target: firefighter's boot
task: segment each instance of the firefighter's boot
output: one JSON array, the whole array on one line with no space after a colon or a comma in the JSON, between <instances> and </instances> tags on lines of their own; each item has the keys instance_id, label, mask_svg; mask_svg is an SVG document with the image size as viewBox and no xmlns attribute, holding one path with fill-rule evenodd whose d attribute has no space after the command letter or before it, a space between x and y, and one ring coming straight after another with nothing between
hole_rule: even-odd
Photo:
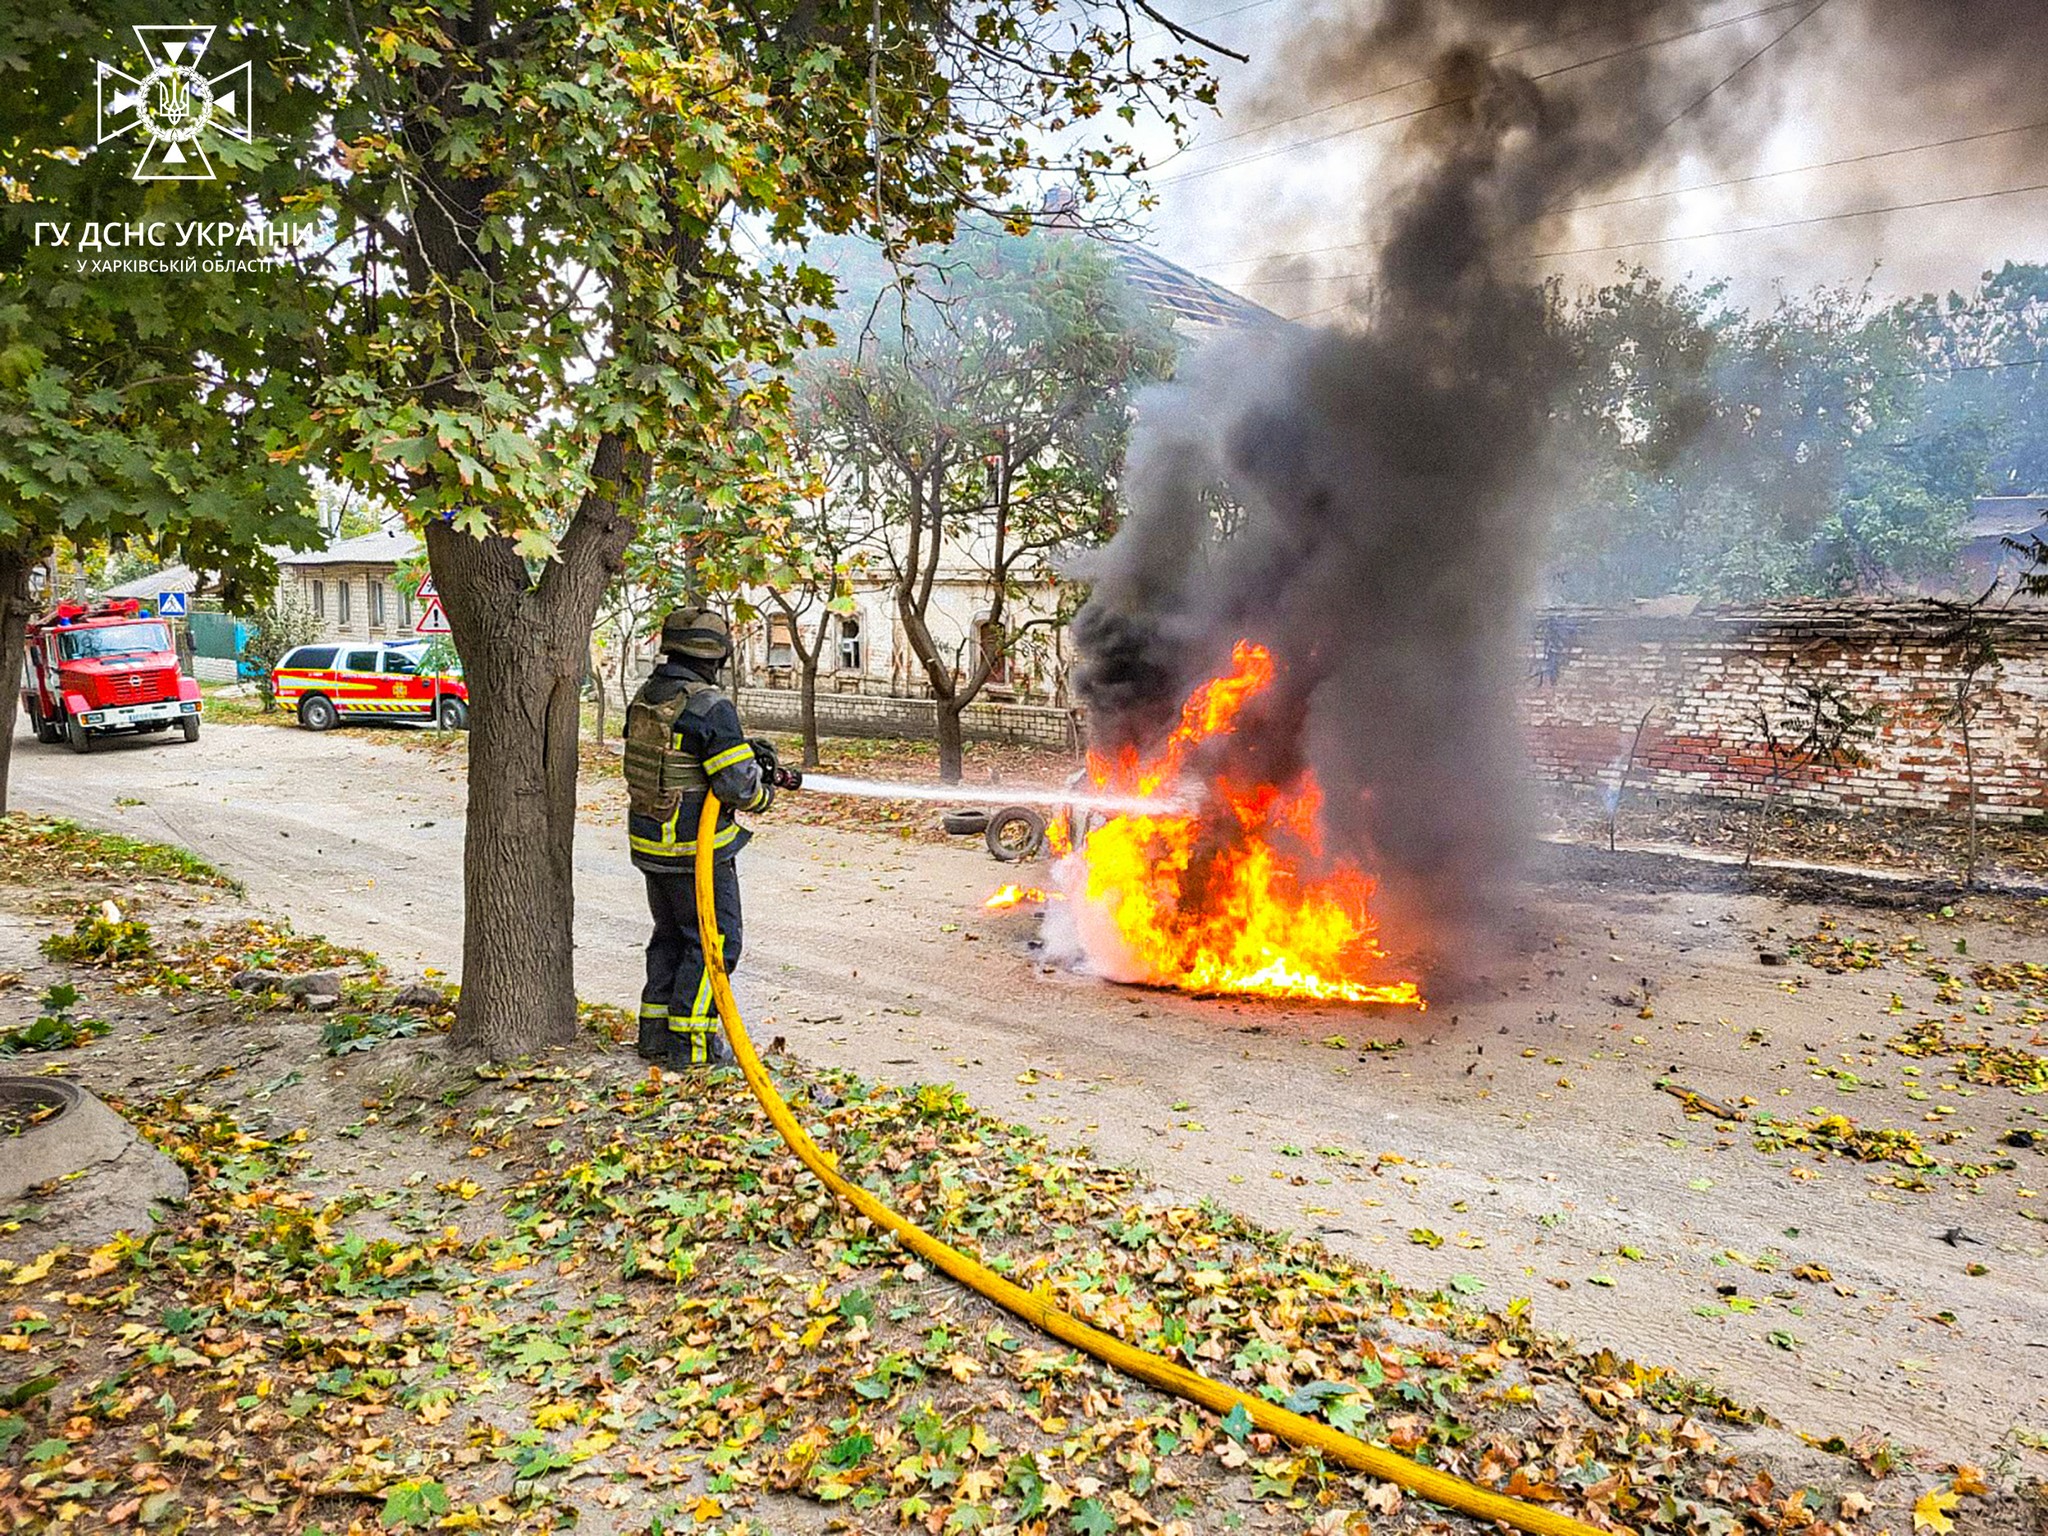
<instances>
[{"instance_id":1,"label":"firefighter's boot","mask_svg":"<svg viewBox=\"0 0 2048 1536\"><path fill-rule=\"evenodd\" d=\"M636 1049L638 1055L644 1060L666 1064L672 1048L668 1009L665 1005L643 1003L639 1009Z\"/></svg>"},{"instance_id":2,"label":"firefighter's boot","mask_svg":"<svg viewBox=\"0 0 2048 1536\"><path fill-rule=\"evenodd\" d=\"M735 1064L735 1057L722 1031L714 1021L695 1019L671 1021L670 1029L670 1056L663 1064L673 1070L690 1071Z\"/></svg>"}]
</instances>

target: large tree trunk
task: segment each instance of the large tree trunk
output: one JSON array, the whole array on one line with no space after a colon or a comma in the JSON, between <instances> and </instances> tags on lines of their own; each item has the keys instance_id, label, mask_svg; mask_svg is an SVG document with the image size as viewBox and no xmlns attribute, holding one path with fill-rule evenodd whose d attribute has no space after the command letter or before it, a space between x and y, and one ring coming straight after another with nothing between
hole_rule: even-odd
<instances>
[{"instance_id":1,"label":"large tree trunk","mask_svg":"<svg viewBox=\"0 0 2048 1536\"><path fill-rule=\"evenodd\" d=\"M599 600L633 531L614 499L589 496L561 542L559 556L534 584L508 537L472 538L437 520L426 529L433 574L470 687L468 813L464 855L465 917L462 979L453 1042L500 1059L572 1040L575 1034L573 841L575 833L580 683ZM617 485L621 455L600 449L598 471Z\"/></svg>"},{"instance_id":2,"label":"large tree trunk","mask_svg":"<svg viewBox=\"0 0 2048 1536\"><path fill-rule=\"evenodd\" d=\"M941 698L936 704L936 715L940 781L949 784L961 782L964 770L964 743L962 715L966 700Z\"/></svg>"},{"instance_id":3,"label":"large tree trunk","mask_svg":"<svg viewBox=\"0 0 2048 1536\"><path fill-rule=\"evenodd\" d=\"M25 628L31 613L30 576L45 554L24 532L11 539L0 540L0 815L7 811L13 745L25 651Z\"/></svg>"},{"instance_id":4,"label":"large tree trunk","mask_svg":"<svg viewBox=\"0 0 2048 1536\"><path fill-rule=\"evenodd\" d=\"M818 654L814 652L805 658L800 681L800 730L802 741L802 766L807 769L817 769L820 765L816 696L819 663Z\"/></svg>"}]
</instances>

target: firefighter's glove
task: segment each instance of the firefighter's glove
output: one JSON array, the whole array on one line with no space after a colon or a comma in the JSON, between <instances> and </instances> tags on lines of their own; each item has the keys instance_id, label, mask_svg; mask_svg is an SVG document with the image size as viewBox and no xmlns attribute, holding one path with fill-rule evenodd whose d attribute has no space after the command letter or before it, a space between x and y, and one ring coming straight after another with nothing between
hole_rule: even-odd
<instances>
[{"instance_id":1,"label":"firefighter's glove","mask_svg":"<svg viewBox=\"0 0 2048 1536\"><path fill-rule=\"evenodd\" d=\"M763 778L771 781L775 779L780 767L779 755L771 743L764 738L752 738L748 743L760 768Z\"/></svg>"}]
</instances>

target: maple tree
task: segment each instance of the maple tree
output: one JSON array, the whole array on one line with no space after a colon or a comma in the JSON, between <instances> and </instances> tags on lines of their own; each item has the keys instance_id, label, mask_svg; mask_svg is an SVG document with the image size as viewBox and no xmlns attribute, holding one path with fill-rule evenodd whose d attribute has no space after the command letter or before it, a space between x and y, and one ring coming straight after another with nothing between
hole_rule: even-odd
<instances>
[{"instance_id":1,"label":"maple tree","mask_svg":"<svg viewBox=\"0 0 2048 1536\"><path fill-rule=\"evenodd\" d=\"M1063 8L1000 0L967 14L900 1L696 6L667 0L434 0L252 11L233 28L233 44L255 63L256 143L221 150L220 200L313 228L291 267L212 297L189 346L270 349L274 366L247 381L275 397L285 424L239 441L234 462L269 485L311 463L405 511L420 529L472 690L464 977L458 1040L498 1055L568 1039L574 1028L571 867L579 687L598 603L632 543L648 489L670 484L724 515L771 509L787 393L780 368L823 337L833 284L800 256L813 234L862 228L898 247L944 239L965 209L1024 219L1048 176L1073 185L1083 200L1124 187L1143 162L1127 134L1141 111L1182 132L1186 103L1213 101L1213 81L1179 29L1142 3L1098 0ZM62 82L67 107L44 112L11 170L34 204L62 193L53 146L113 179L112 161L84 153L92 66L135 7L103 0L18 24L11 39L32 75ZM168 415L134 398L108 441L83 457L110 464ZM1164 28L1139 47L1139 18Z\"/></svg>"},{"instance_id":2,"label":"maple tree","mask_svg":"<svg viewBox=\"0 0 2048 1536\"><path fill-rule=\"evenodd\" d=\"M241 224L248 205L280 198L297 177L270 149L227 140L215 150L225 176L218 180L136 181L134 141L118 139L93 154L96 63L103 58L128 61L136 46L127 24L160 19L141 5L94 4L0 10L0 65L8 85L0 100L0 682L0 811L4 811L33 572L57 549L132 548L213 576L230 602L258 601L276 579L270 546L313 547L319 536L304 471L269 456L303 420L308 399L296 370L301 326L287 269L161 271L124 265L130 250L102 242L102 232ZM271 91L266 124L287 137L307 130L312 101ZM246 12L251 27L283 26L278 9L260 3ZM144 244L150 258L174 254Z\"/></svg>"},{"instance_id":3,"label":"maple tree","mask_svg":"<svg viewBox=\"0 0 2048 1536\"><path fill-rule=\"evenodd\" d=\"M1024 582L1049 578L1061 557L1105 540L1117 522L1116 489L1134 389L1165 374L1173 357L1170 333L1139 303L1107 257L1084 241L1043 234L1020 239L986 227L967 227L947 247L926 252L903 292L894 279L849 285L847 312L874 318L844 325L840 345L808 358L800 376L803 408L822 453L858 469L859 495L875 502L883 526L879 549L898 623L935 701L940 778L957 783L963 770L963 715L1030 628L1062 621L1064 612L1010 624L1009 611ZM933 624L941 571L970 570L988 595L976 632L953 644Z\"/></svg>"}]
</instances>

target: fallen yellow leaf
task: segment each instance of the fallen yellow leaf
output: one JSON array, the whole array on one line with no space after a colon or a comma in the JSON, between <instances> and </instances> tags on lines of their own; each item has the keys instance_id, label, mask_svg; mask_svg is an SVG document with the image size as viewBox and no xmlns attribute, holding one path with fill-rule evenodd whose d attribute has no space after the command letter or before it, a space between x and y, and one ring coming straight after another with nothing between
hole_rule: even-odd
<instances>
[{"instance_id":1,"label":"fallen yellow leaf","mask_svg":"<svg viewBox=\"0 0 2048 1536\"><path fill-rule=\"evenodd\" d=\"M1937 1488L1926 1491L1916 1502L1913 1509L1914 1529L1934 1532L1936 1536L1944 1536L1954 1529L1954 1522L1947 1513L1959 1503L1960 1495L1952 1489Z\"/></svg>"}]
</instances>

